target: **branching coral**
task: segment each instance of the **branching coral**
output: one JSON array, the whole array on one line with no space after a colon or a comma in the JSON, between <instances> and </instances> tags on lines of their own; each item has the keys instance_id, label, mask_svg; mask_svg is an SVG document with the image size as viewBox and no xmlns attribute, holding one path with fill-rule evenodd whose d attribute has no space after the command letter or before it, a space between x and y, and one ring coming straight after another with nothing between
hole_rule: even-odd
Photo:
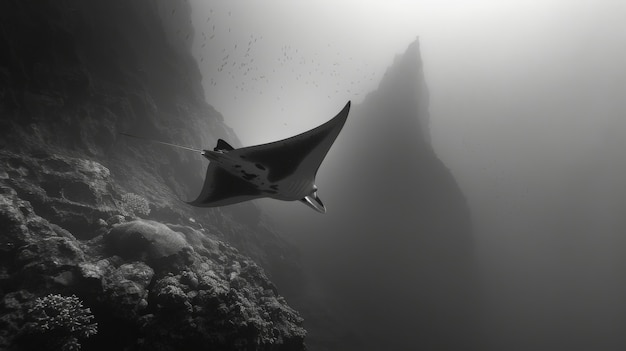
<instances>
[{"instance_id":1,"label":"branching coral","mask_svg":"<svg viewBox=\"0 0 626 351\"><path fill-rule=\"evenodd\" d=\"M147 200L143 197L139 195L132 193L127 193L122 196L122 200L120 204L121 209L125 215L135 216L140 215L148 216L151 211Z\"/></svg>"},{"instance_id":2,"label":"branching coral","mask_svg":"<svg viewBox=\"0 0 626 351\"><path fill-rule=\"evenodd\" d=\"M70 296L64 296L57 294L51 294L44 297L37 298L34 306L29 310L29 314L32 321L29 325L28 330L30 334L37 334L49 341L49 346L57 348L64 351L71 351L80 350L81 346L78 340L87 338L97 333L97 323L91 323L94 318L89 308L84 308L79 298L74 295Z\"/></svg>"}]
</instances>

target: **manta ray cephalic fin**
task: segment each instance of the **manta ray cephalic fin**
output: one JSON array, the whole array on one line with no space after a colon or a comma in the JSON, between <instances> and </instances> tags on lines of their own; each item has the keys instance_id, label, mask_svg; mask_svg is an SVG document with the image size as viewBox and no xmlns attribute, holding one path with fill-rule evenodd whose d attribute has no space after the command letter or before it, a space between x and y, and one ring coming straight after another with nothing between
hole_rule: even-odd
<instances>
[{"instance_id":1,"label":"manta ray cephalic fin","mask_svg":"<svg viewBox=\"0 0 626 351\"><path fill-rule=\"evenodd\" d=\"M234 150L234 147L233 147L228 143L222 139L219 139L215 148L214 147L214 151L229 151Z\"/></svg>"}]
</instances>

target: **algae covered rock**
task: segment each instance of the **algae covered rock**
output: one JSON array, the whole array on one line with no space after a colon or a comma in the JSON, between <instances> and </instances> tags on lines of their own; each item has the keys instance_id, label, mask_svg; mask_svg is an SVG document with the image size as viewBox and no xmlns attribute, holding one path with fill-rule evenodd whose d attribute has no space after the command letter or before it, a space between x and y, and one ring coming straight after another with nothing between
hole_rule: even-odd
<instances>
[{"instance_id":1,"label":"algae covered rock","mask_svg":"<svg viewBox=\"0 0 626 351\"><path fill-rule=\"evenodd\" d=\"M180 254L185 248L190 249L183 235L172 230L164 224L158 222L146 220L137 220L129 222L123 223L114 226L109 233L105 235L105 240L112 253L128 259L133 258L148 262L153 262L161 259Z\"/></svg>"},{"instance_id":2,"label":"algae covered rock","mask_svg":"<svg viewBox=\"0 0 626 351\"><path fill-rule=\"evenodd\" d=\"M50 222L67 230L80 239L89 239L97 236L100 225L100 219L108 218L120 212L115 202L115 197L121 197L115 190L109 170L97 161L44 152L25 154L17 154L3 150L0 154L0 169L4 169L9 178L2 181L11 186L22 199L29 201L35 211Z\"/></svg>"}]
</instances>

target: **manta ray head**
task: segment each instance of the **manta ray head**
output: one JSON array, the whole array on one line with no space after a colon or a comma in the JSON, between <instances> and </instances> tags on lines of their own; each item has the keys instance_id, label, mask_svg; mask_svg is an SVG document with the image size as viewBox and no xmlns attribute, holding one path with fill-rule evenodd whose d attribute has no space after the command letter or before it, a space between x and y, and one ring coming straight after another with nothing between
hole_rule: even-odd
<instances>
[{"instance_id":1,"label":"manta ray head","mask_svg":"<svg viewBox=\"0 0 626 351\"><path fill-rule=\"evenodd\" d=\"M317 187L313 186L315 187L311 193L300 200L302 202L308 206L321 213L326 213L326 209L320 198L317 195Z\"/></svg>"}]
</instances>

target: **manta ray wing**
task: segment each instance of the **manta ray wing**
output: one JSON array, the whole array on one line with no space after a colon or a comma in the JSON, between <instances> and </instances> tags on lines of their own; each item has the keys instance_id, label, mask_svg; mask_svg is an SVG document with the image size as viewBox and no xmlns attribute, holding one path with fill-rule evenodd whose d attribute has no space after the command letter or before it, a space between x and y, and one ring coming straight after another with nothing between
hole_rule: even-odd
<instances>
[{"instance_id":1,"label":"manta ray wing","mask_svg":"<svg viewBox=\"0 0 626 351\"><path fill-rule=\"evenodd\" d=\"M298 135L280 141L232 150L228 153L233 157L237 157L247 161L254 162L257 166L268 170L267 180L272 183L279 182L287 178L296 179L314 179L321 164L345 123L348 115L351 103L349 101L342 110L333 119L313 129Z\"/></svg>"},{"instance_id":2,"label":"manta ray wing","mask_svg":"<svg viewBox=\"0 0 626 351\"><path fill-rule=\"evenodd\" d=\"M250 200L267 196L262 193L252 184L242 179L231 174L216 164L210 163L208 167L203 187L197 199L186 203L199 207L212 207L228 205Z\"/></svg>"}]
</instances>

